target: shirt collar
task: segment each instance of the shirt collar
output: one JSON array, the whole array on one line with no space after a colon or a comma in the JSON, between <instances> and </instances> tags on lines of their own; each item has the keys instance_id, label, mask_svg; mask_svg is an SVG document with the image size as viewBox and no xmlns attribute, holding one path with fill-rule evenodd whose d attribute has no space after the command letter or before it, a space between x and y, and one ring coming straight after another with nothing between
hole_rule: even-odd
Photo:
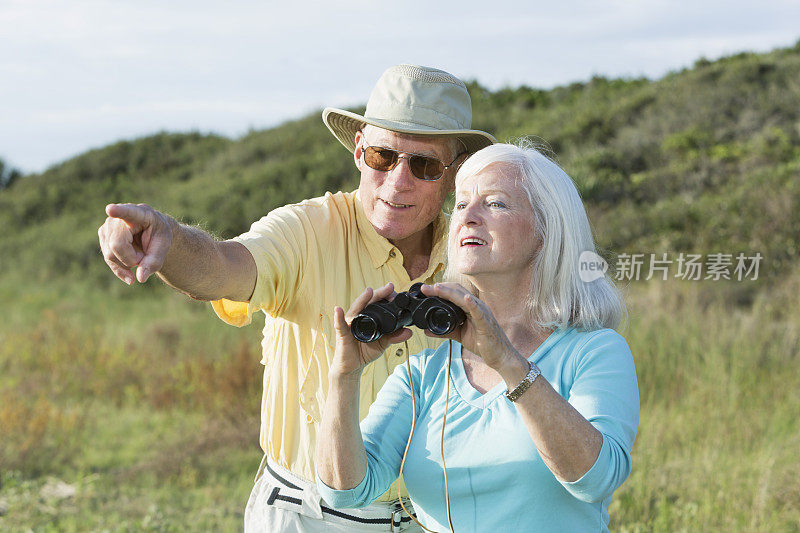
<instances>
[{"instance_id":1,"label":"shirt collar","mask_svg":"<svg viewBox=\"0 0 800 533\"><path fill-rule=\"evenodd\" d=\"M449 218L444 212L440 211L438 216L434 221L433 233L434 239L428 268L425 277L431 276L441 269L445 268L447 253L447 238L448 234Z\"/></svg>"},{"instance_id":2,"label":"shirt collar","mask_svg":"<svg viewBox=\"0 0 800 533\"><path fill-rule=\"evenodd\" d=\"M358 189L355 193L356 222L358 230L366 245L372 264L377 270L392 258L394 254L400 254L395 246L385 238L379 235L367 217L360 199ZM445 214L441 210L433 224L433 244L428 268L426 274L431 275L444 266L446 258L446 240L448 220Z\"/></svg>"}]
</instances>

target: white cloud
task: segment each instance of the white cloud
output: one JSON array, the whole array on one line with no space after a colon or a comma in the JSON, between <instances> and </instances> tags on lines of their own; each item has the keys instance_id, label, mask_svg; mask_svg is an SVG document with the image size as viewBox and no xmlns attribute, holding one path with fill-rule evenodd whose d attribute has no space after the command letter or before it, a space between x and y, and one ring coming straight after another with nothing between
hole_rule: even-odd
<instances>
[{"instance_id":1,"label":"white cloud","mask_svg":"<svg viewBox=\"0 0 800 533\"><path fill-rule=\"evenodd\" d=\"M594 74L659 76L669 70L691 65L700 55L711 58L744 49L761 50L794 44L800 33L793 22L800 19L800 4L785 0L771 0L756 4L716 0L677 2L670 0L627 0L555 2L511 1L473 4L448 0L409 0L400 4L358 0L303 2L148 0L5 0L0 7L0 135L0 153L13 164L35 171L92 146L161 129L179 130L193 127L236 135L251 127L266 127L325 105L348 106L363 103L380 73L392 63L411 62L440 67L493 88L523 84L544 88L587 78Z\"/></svg>"}]
</instances>

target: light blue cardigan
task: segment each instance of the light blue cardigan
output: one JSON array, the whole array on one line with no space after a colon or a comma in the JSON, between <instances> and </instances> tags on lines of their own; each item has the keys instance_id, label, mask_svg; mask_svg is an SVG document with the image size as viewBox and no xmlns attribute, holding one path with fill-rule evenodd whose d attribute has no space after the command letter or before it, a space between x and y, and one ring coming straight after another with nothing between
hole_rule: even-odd
<instances>
[{"instance_id":1,"label":"light blue cardigan","mask_svg":"<svg viewBox=\"0 0 800 533\"><path fill-rule=\"evenodd\" d=\"M504 397L506 386L502 383L481 395L466 379L459 344L453 341L451 384L444 446L454 530L461 532L542 531L608 531L609 516L607 511L613 492L625 481L631 470L631 450L638 426L639 394L633 358L625 339L610 328L587 332L571 329L554 331L530 357L551 385L603 434L603 445L595 464L576 482L560 482L546 467L513 403ZM448 341L437 348L411 357L411 369L417 406L417 423L404 469L405 482L421 523L436 531L448 531L440 441L444 408ZM405 365L399 365L387 381L361 425L368 461L366 477L352 490L333 490L317 479L321 496L335 508L366 506L383 493L396 478L411 426L411 390Z\"/></svg>"}]
</instances>

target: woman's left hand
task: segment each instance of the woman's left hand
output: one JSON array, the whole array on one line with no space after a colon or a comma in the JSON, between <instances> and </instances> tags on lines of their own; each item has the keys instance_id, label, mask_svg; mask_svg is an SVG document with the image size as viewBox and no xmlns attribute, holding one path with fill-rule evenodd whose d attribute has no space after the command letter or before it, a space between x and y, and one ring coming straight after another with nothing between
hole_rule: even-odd
<instances>
[{"instance_id":1,"label":"woman's left hand","mask_svg":"<svg viewBox=\"0 0 800 533\"><path fill-rule=\"evenodd\" d=\"M467 315L467 320L450 334L441 336L433 334L426 329L425 334L430 337L449 338L460 342L462 346L471 352L480 356L489 367L496 369L510 357L519 356L505 333L500 327L490 309L486 304L458 283L444 282L431 285L422 285L422 292L427 296L436 296L450 301L461 308Z\"/></svg>"}]
</instances>

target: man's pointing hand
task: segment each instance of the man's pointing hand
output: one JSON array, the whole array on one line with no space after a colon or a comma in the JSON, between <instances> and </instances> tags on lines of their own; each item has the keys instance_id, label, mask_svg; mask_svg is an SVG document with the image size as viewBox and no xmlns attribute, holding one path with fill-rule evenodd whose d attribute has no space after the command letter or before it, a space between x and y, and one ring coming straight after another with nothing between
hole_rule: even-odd
<instances>
[{"instance_id":1,"label":"man's pointing hand","mask_svg":"<svg viewBox=\"0 0 800 533\"><path fill-rule=\"evenodd\" d=\"M137 267L136 278L140 283L144 283L152 273L161 269L172 242L173 234L170 218L145 204L108 204L105 210L108 217L98 231L99 240L104 260L117 277L129 285L134 282L133 267Z\"/></svg>"}]
</instances>

